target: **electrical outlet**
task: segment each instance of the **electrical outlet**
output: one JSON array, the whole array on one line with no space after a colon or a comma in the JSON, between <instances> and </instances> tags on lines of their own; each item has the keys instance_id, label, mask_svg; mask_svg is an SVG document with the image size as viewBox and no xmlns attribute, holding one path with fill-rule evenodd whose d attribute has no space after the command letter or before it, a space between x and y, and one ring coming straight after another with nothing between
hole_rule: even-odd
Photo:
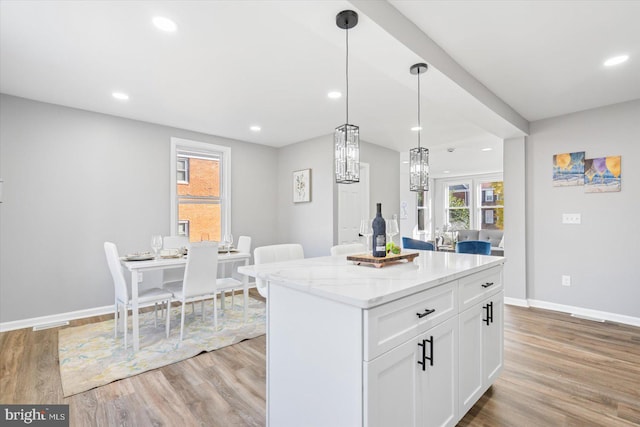
<instances>
[{"instance_id":1,"label":"electrical outlet","mask_svg":"<svg viewBox=\"0 0 640 427\"><path fill-rule=\"evenodd\" d=\"M136 273L138 274L138 281L139 283L143 281L143 273L141 272Z\"/></svg>"},{"instance_id":2,"label":"electrical outlet","mask_svg":"<svg viewBox=\"0 0 640 427\"><path fill-rule=\"evenodd\" d=\"M562 280L562 286L567 286L567 287L571 286L571 276L567 275L563 275L561 276Z\"/></svg>"},{"instance_id":3,"label":"electrical outlet","mask_svg":"<svg viewBox=\"0 0 640 427\"><path fill-rule=\"evenodd\" d=\"M562 223L565 224L580 224L581 222L581 214L579 213L564 213L562 216Z\"/></svg>"}]
</instances>

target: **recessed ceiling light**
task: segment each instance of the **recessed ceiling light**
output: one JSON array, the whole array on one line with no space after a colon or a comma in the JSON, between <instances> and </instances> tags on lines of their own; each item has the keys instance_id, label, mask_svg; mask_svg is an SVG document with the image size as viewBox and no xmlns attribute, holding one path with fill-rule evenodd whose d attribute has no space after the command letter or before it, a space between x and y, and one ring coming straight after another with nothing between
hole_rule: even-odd
<instances>
[{"instance_id":1,"label":"recessed ceiling light","mask_svg":"<svg viewBox=\"0 0 640 427\"><path fill-rule=\"evenodd\" d=\"M448 170L444 170L443 172L444 174L448 174L451 172Z\"/></svg>"},{"instance_id":2,"label":"recessed ceiling light","mask_svg":"<svg viewBox=\"0 0 640 427\"><path fill-rule=\"evenodd\" d=\"M256 125L252 125L254 126L250 126L250 130L254 132L259 132L261 129L261 127Z\"/></svg>"},{"instance_id":3,"label":"recessed ceiling light","mask_svg":"<svg viewBox=\"0 0 640 427\"><path fill-rule=\"evenodd\" d=\"M484 152L488 151L492 151L494 149L490 147L485 147L487 148L482 148L481 151L486 151Z\"/></svg>"},{"instance_id":4,"label":"recessed ceiling light","mask_svg":"<svg viewBox=\"0 0 640 427\"><path fill-rule=\"evenodd\" d=\"M174 21L171 20L165 17L163 17L157 16L152 19L153 24L160 30L167 32L175 32L177 28L177 26Z\"/></svg>"},{"instance_id":5,"label":"recessed ceiling light","mask_svg":"<svg viewBox=\"0 0 640 427\"><path fill-rule=\"evenodd\" d=\"M129 100L129 98L128 94L121 92L114 92L113 91L112 96L116 99L124 101Z\"/></svg>"},{"instance_id":6,"label":"recessed ceiling light","mask_svg":"<svg viewBox=\"0 0 640 427\"><path fill-rule=\"evenodd\" d=\"M335 91L331 91L333 92L329 92L327 96L332 99L336 99L341 98L342 95L341 92Z\"/></svg>"},{"instance_id":7,"label":"recessed ceiling light","mask_svg":"<svg viewBox=\"0 0 640 427\"><path fill-rule=\"evenodd\" d=\"M418 131L422 130L422 127L418 126L414 126L416 127L412 127L411 130L412 131Z\"/></svg>"},{"instance_id":8,"label":"recessed ceiling light","mask_svg":"<svg viewBox=\"0 0 640 427\"><path fill-rule=\"evenodd\" d=\"M621 56L616 56L608 59L604 62L604 66L614 66L625 62L629 59L629 55L619 55Z\"/></svg>"}]
</instances>

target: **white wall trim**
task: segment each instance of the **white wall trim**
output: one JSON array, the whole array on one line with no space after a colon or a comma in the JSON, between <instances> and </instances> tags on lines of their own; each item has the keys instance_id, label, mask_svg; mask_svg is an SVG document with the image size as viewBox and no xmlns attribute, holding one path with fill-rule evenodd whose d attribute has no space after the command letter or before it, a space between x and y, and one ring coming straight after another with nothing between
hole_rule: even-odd
<instances>
[{"instance_id":1,"label":"white wall trim","mask_svg":"<svg viewBox=\"0 0 640 427\"><path fill-rule=\"evenodd\" d=\"M107 314L114 312L114 305L109 305L107 306L99 307L64 313L56 314L33 318L0 323L0 332L4 332L53 323L68 321L83 318Z\"/></svg>"},{"instance_id":2,"label":"white wall trim","mask_svg":"<svg viewBox=\"0 0 640 427\"><path fill-rule=\"evenodd\" d=\"M568 313L614 322L640 327L640 318L636 317L601 311L565 305L542 301L538 300L528 299L528 303L532 307Z\"/></svg>"},{"instance_id":3,"label":"white wall trim","mask_svg":"<svg viewBox=\"0 0 640 427\"><path fill-rule=\"evenodd\" d=\"M530 305L528 301L529 300L524 299L508 297L504 297L504 303L510 305L518 306L523 307L529 307Z\"/></svg>"}]
</instances>

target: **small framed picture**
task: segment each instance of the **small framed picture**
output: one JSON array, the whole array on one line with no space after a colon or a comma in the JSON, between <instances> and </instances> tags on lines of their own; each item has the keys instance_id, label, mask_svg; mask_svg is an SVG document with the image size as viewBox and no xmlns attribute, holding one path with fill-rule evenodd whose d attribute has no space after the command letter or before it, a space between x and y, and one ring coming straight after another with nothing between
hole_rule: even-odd
<instances>
[{"instance_id":1,"label":"small framed picture","mask_svg":"<svg viewBox=\"0 0 640 427\"><path fill-rule=\"evenodd\" d=\"M293 203L311 202L311 169L303 169L305 170L293 171Z\"/></svg>"}]
</instances>

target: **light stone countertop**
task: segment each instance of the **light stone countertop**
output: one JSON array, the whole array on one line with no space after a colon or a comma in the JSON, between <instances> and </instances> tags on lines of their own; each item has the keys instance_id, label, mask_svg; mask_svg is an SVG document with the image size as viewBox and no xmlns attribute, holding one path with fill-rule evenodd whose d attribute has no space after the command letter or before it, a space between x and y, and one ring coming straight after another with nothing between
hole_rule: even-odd
<instances>
[{"instance_id":1,"label":"light stone countertop","mask_svg":"<svg viewBox=\"0 0 640 427\"><path fill-rule=\"evenodd\" d=\"M480 271L501 265L505 262L505 257L500 257L429 251L411 251L406 252L418 252L419 256L412 262L396 263L379 268L368 265L356 265L351 261L347 261L345 255L310 258L267 264L242 266L237 269L241 273L312 294L361 308L368 309Z\"/></svg>"}]
</instances>

